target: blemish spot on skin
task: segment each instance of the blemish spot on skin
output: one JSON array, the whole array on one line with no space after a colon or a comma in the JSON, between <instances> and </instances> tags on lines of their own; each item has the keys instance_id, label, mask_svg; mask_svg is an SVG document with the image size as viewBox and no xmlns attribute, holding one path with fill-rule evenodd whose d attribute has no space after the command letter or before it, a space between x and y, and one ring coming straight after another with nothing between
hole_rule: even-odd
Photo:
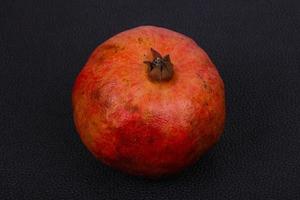
<instances>
[{"instance_id":1,"label":"blemish spot on skin","mask_svg":"<svg viewBox=\"0 0 300 200\"><path fill-rule=\"evenodd\" d=\"M115 44L106 44L102 46L102 49L105 50L117 49L119 47Z\"/></svg>"},{"instance_id":2,"label":"blemish spot on skin","mask_svg":"<svg viewBox=\"0 0 300 200\"><path fill-rule=\"evenodd\" d=\"M139 44L142 44L143 42L143 40L140 36L138 39Z\"/></svg>"},{"instance_id":3,"label":"blemish spot on skin","mask_svg":"<svg viewBox=\"0 0 300 200\"><path fill-rule=\"evenodd\" d=\"M92 99L99 100L100 96L101 96L100 93L99 89L96 89L91 92L91 97Z\"/></svg>"},{"instance_id":4,"label":"blemish spot on skin","mask_svg":"<svg viewBox=\"0 0 300 200\"><path fill-rule=\"evenodd\" d=\"M127 104L125 107L127 111L134 113L132 112L138 112L139 110L138 106L134 105Z\"/></svg>"},{"instance_id":5,"label":"blemish spot on skin","mask_svg":"<svg viewBox=\"0 0 300 200\"><path fill-rule=\"evenodd\" d=\"M93 64L97 66L101 66L102 62L107 61L105 60L110 60L110 57L114 56L115 54L120 52L121 51L125 49L125 47L120 45L111 43L112 44L106 44L102 45L96 50L97 52L93 55L92 59L88 59L91 61L93 61Z\"/></svg>"},{"instance_id":6,"label":"blemish spot on skin","mask_svg":"<svg viewBox=\"0 0 300 200\"><path fill-rule=\"evenodd\" d=\"M203 86L206 90L208 87L208 86L206 82L204 80L203 82Z\"/></svg>"},{"instance_id":7,"label":"blemish spot on skin","mask_svg":"<svg viewBox=\"0 0 300 200\"><path fill-rule=\"evenodd\" d=\"M147 139L147 143L149 144L153 144L156 140L156 138L154 136L150 135Z\"/></svg>"},{"instance_id":8,"label":"blemish spot on skin","mask_svg":"<svg viewBox=\"0 0 300 200\"><path fill-rule=\"evenodd\" d=\"M115 53L116 53L121 50L124 50L125 48L126 47L122 47L116 44L106 44L102 46L103 51L104 50L113 51Z\"/></svg>"},{"instance_id":9,"label":"blemish spot on skin","mask_svg":"<svg viewBox=\"0 0 300 200\"><path fill-rule=\"evenodd\" d=\"M95 128L96 127L98 126L97 122L93 121L92 120L92 124Z\"/></svg>"},{"instance_id":10,"label":"blemish spot on skin","mask_svg":"<svg viewBox=\"0 0 300 200\"><path fill-rule=\"evenodd\" d=\"M202 80L202 85L203 87L208 93L212 93L212 89L207 83L205 80Z\"/></svg>"},{"instance_id":11,"label":"blemish spot on skin","mask_svg":"<svg viewBox=\"0 0 300 200\"><path fill-rule=\"evenodd\" d=\"M105 58L103 57L105 56L100 56L99 58L98 56L97 63L99 63L103 62Z\"/></svg>"}]
</instances>

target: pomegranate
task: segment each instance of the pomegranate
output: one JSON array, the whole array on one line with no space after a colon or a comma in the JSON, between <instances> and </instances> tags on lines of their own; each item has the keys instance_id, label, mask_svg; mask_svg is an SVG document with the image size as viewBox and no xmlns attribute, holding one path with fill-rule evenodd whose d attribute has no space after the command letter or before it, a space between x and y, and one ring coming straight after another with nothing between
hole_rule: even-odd
<instances>
[{"instance_id":1,"label":"pomegranate","mask_svg":"<svg viewBox=\"0 0 300 200\"><path fill-rule=\"evenodd\" d=\"M81 139L90 152L105 164L130 174L151 177L158 177L178 172L194 162L217 142L224 128L225 113L224 92L224 85L216 68L206 53L190 38L182 34L163 28L152 26L141 26L120 33L109 39L95 49L75 81L72 94L72 99L75 125Z\"/></svg>"}]
</instances>

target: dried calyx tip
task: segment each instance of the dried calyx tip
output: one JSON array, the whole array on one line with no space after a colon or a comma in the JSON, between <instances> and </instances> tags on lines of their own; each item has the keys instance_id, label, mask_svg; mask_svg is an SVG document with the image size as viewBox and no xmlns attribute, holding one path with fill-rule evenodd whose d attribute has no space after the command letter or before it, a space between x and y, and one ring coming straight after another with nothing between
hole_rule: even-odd
<instances>
[{"instance_id":1,"label":"dried calyx tip","mask_svg":"<svg viewBox=\"0 0 300 200\"><path fill-rule=\"evenodd\" d=\"M169 54L163 57L162 57L160 53L159 53L155 50L151 48L153 59L152 61L144 61L144 63L148 65L147 74L148 72L148 77L153 81L159 81L157 82L167 81L171 80L173 76L173 65L171 62Z\"/></svg>"}]
</instances>

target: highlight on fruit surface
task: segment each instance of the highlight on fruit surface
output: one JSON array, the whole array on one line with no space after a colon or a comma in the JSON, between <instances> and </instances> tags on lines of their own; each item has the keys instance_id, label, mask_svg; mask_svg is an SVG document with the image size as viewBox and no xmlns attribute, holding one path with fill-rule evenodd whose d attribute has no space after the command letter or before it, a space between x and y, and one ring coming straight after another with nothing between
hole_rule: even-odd
<instances>
[{"instance_id":1,"label":"highlight on fruit surface","mask_svg":"<svg viewBox=\"0 0 300 200\"><path fill-rule=\"evenodd\" d=\"M120 33L107 40L96 48L77 77L72 92L72 101L75 126L82 141L90 152L103 163L126 173L154 178L179 172L196 161L219 140L220 136L224 129L225 113L224 84L215 66L206 53L190 38L182 34L164 28L152 26L141 26Z\"/></svg>"}]
</instances>

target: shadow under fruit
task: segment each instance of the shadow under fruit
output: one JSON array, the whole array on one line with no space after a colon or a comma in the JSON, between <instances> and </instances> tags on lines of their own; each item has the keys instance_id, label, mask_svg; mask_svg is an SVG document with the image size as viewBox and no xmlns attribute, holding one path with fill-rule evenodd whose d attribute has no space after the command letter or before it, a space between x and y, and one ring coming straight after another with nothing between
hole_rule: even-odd
<instances>
[{"instance_id":1,"label":"shadow under fruit","mask_svg":"<svg viewBox=\"0 0 300 200\"><path fill-rule=\"evenodd\" d=\"M75 125L80 137L85 145L94 156L109 166L134 175L139 175L153 178L178 172L195 161L217 142L224 128L225 113L224 90L224 85L216 68L208 56L193 40L182 34L163 28L151 26L141 26L118 34L104 42L96 48L77 77L73 88L72 99Z\"/></svg>"}]
</instances>

